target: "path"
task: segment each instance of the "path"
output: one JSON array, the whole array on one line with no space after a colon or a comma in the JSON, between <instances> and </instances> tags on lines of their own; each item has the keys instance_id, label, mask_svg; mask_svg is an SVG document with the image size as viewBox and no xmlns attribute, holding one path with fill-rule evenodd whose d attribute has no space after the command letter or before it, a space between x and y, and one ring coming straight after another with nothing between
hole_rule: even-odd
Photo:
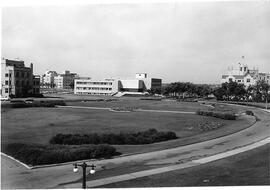
<instances>
[{"instance_id":1,"label":"path","mask_svg":"<svg viewBox=\"0 0 270 190\"><path fill-rule=\"evenodd\" d=\"M134 111L139 112L151 112L166 113L170 113L185 114L195 114L195 112L189 112L181 111L177 111L161 110L154 110L138 109L134 109ZM105 110L111 111L113 110L112 108L104 107L94 107L78 106L55 106L58 108L67 108L82 109L90 109ZM121 112L120 110L119 112Z\"/></svg>"}]
</instances>

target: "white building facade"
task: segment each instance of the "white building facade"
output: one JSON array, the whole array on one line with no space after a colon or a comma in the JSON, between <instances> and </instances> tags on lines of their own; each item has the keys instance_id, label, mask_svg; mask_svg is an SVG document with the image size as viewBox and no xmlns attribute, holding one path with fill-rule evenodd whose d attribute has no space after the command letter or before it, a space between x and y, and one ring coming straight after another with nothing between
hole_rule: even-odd
<instances>
[{"instance_id":1,"label":"white building facade","mask_svg":"<svg viewBox=\"0 0 270 190\"><path fill-rule=\"evenodd\" d=\"M230 82L236 82L242 84L244 84L246 87L251 85L255 85L258 80L263 80L270 84L270 74L268 73L260 73L258 69L249 69L247 65L242 65L244 64L239 63L239 66L236 68L231 67L227 69L227 74L223 75L222 76L221 83Z\"/></svg>"},{"instance_id":2,"label":"white building facade","mask_svg":"<svg viewBox=\"0 0 270 190\"><path fill-rule=\"evenodd\" d=\"M74 93L77 94L81 94L102 95L113 95L119 92L134 93L138 94L141 93L145 92L150 89L161 89L162 81L161 79L149 78L148 78L146 73L136 73L135 78L129 79L110 79L96 80L89 78L81 78L75 79L74 86Z\"/></svg>"},{"instance_id":3,"label":"white building facade","mask_svg":"<svg viewBox=\"0 0 270 190\"><path fill-rule=\"evenodd\" d=\"M59 89L71 89L72 84L74 83L74 79L78 77L79 76L75 73L70 73L70 71L65 71L61 74L56 75L58 76L54 76L54 86Z\"/></svg>"},{"instance_id":4,"label":"white building facade","mask_svg":"<svg viewBox=\"0 0 270 190\"><path fill-rule=\"evenodd\" d=\"M90 78L79 78L74 80L74 94L93 95L113 95L113 94L118 92L118 80L112 79L97 80L93 80Z\"/></svg>"},{"instance_id":5,"label":"white building facade","mask_svg":"<svg viewBox=\"0 0 270 190\"><path fill-rule=\"evenodd\" d=\"M45 74L42 75L40 79L42 87L47 88L53 88L54 86L54 77L56 77L58 75L56 71L46 71Z\"/></svg>"}]
</instances>

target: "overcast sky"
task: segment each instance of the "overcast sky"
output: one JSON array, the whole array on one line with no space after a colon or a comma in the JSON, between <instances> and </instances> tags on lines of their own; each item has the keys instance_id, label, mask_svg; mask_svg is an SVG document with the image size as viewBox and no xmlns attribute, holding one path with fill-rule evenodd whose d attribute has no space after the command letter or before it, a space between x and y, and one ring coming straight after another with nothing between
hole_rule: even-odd
<instances>
[{"instance_id":1,"label":"overcast sky","mask_svg":"<svg viewBox=\"0 0 270 190\"><path fill-rule=\"evenodd\" d=\"M221 75L229 66L236 65L244 54L245 62L252 68L259 67L260 71L270 72L270 2L253 2L211 2L155 4L131 4L68 6L26 7L11 7L2 9L2 57L9 58L19 58L25 61L27 66L33 61L35 74L41 74L48 70L54 70L58 72L65 70L76 72L81 76L87 76L95 78L112 77L132 77L138 72L146 72L152 77L162 78L163 82L188 81L195 83L219 83Z\"/></svg>"}]
</instances>

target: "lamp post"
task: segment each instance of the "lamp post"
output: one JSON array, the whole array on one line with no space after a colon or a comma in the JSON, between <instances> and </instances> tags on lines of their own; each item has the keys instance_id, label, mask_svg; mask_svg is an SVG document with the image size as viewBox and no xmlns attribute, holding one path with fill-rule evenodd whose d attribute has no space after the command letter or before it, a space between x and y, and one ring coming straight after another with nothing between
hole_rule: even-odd
<instances>
[{"instance_id":1,"label":"lamp post","mask_svg":"<svg viewBox=\"0 0 270 190\"><path fill-rule=\"evenodd\" d=\"M83 171L83 175L82 186L83 189L86 189L86 169L87 167L91 167L91 170L89 172L90 174L94 174L95 172L95 168L96 166L94 164L88 165L84 162L82 164L78 164L78 163L73 164L74 167L73 170L74 173L77 173L79 169L78 170L78 166L82 167Z\"/></svg>"}]
</instances>

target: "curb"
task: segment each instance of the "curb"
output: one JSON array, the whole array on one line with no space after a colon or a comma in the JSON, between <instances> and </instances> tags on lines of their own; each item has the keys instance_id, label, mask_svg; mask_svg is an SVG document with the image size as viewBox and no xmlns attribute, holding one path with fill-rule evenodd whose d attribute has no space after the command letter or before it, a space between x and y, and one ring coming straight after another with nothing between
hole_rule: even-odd
<instances>
[{"instance_id":1,"label":"curb","mask_svg":"<svg viewBox=\"0 0 270 190\"><path fill-rule=\"evenodd\" d=\"M30 170L34 168L35 167L29 166L18 160L13 157L6 154L2 152L0 152L0 154L16 162L17 162L26 168Z\"/></svg>"}]
</instances>

